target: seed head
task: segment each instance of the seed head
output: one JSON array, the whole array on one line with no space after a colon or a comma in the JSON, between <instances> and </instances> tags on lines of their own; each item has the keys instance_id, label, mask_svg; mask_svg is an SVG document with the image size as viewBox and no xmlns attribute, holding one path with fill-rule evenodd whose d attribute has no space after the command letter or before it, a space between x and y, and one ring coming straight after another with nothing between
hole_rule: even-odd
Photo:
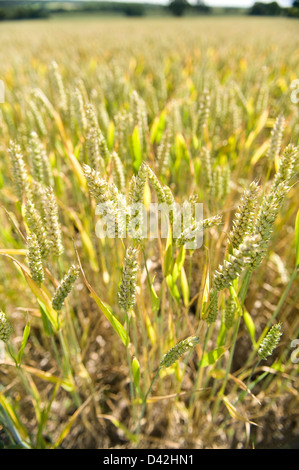
<instances>
[{"instance_id":1,"label":"seed head","mask_svg":"<svg viewBox=\"0 0 299 470\"><path fill-rule=\"evenodd\" d=\"M40 250L36 236L33 232L30 237L27 238L28 249L27 256L32 279L40 286L44 279L44 275L42 262Z\"/></svg>"},{"instance_id":2,"label":"seed head","mask_svg":"<svg viewBox=\"0 0 299 470\"><path fill-rule=\"evenodd\" d=\"M106 164L109 162L110 158L110 153L108 148L107 143L100 128L98 128L97 131L97 136L98 134L100 152L101 156L104 160Z\"/></svg>"},{"instance_id":3,"label":"seed head","mask_svg":"<svg viewBox=\"0 0 299 470\"><path fill-rule=\"evenodd\" d=\"M97 131L99 128L97 113L95 107L92 103L87 103L85 106L85 110L87 122L88 122L88 127L87 125L88 133L90 130Z\"/></svg>"},{"instance_id":4,"label":"seed head","mask_svg":"<svg viewBox=\"0 0 299 470\"><path fill-rule=\"evenodd\" d=\"M17 195L20 200L22 199L24 192L25 194L27 189L28 183L27 178L27 173L23 157L20 146L11 141L9 145L8 151L10 158L13 176L13 181L16 191Z\"/></svg>"},{"instance_id":5,"label":"seed head","mask_svg":"<svg viewBox=\"0 0 299 470\"><path fill-rule=\"evenodd\" d=\"M271 355L278 344L280 339L281 334L282 336L281 327L281 323L272 326L271 330L268 332L266 336L262 341L258 350L258 354L261 359L265 360Z\"/></svg>"},{"instance_id":6,"label":"seed head","mask_svg":"<svg viewBox=\"0 0 299 470\"><path fill-rule=\"evenodd\" d=\"M90 127L87 133L84 144L84 148L88 163L92 168L101 173L103 173L105 169L105 164L104 160L101 155L100 148L100 141L96 127Z\"/></svg>"},{"instance_id":7,"label":"seed head","mask_svg":"<svg viewBox=\"0 0 299 470\"><path fill-rule=\"evenodd\" d=\"M295 173L296 166L298 162L298 148L291 144L285 148L285 149L280 159L278 169L274 177L273 188L275 191L281 183L288 184L294 175Z\"/></svg>"},{"instance_id":8,"label":"seed head","mask_svg":"<svg viewBox=\"0 0 299 470\"><path fill-rule=\"evenodd\" d=\"M66 113L68 108L67 98L62 77L59 70L57 63L53 60L50 67L51 73L51 77L54 89L57 94L57 104L62 113Z\"/></svg>"},{"instance_id":9,"label":"seed head","mask_svg":"<svg viewBox=\"0 0 299 470\"><path fill-rule=\"evenodd\" d=\"M51 250L55 256L59 256L63 253L64 249L62 244L62 240L61 229L58 216L58 208L54 193L51 187L46 190L47 201L46 210L46 228L47 236L52 245Z\"/></svg>"},{"instance_id":10,"label":"seed head","mask_svg":"<svg viewBox=\"0 0 299 470\"><path fill-rule=\"evenodd\" d=\"M111 156L112 163L113 167L113 178L116 185L120 190L120 191L124 192L125 188L125 177L124 166L120 158L116 152L114 151Z\"/></svg>"},{"instance_id":11,"label":"seed head","mask_svg":"<svg viewBox=\"0 0 299 470\"><path fill-rule=\"evenodd\" d=\"M61 283L57 288L53 297L52 301L52 305L55 310L58 311L62 309L63 303L65 299L71 291L75 282L79 275L79 269L76 265L72 265L69 270L67 274L64 277Z\"/></svg>"},{"instance_id":12,"label":"seed head","mask_svg":"<svg viewBox=\"0 0 299 470\"><path fill-rule=\"evenodd\" d=\"M222 217L221 215L218 215L205 219L201 221L196 221L193 223L182 232L179 237L178 237L176 242L178 246L181 246L188 242L192 241L198 232L200 232L213 226L218 225L222 222Z\"/></svg>"},{"instance_id":13,"label":"seed head","mask_svg":"<svg viewBox=\"0 0 299 470\"><path fill-rule=\"evenodd\" d=\"M134 230L134 235L131 236L137 241L140 241L142 233L143 219L143 211L141 207L143 200L145 184L147 173L147 165L143 162L140 166L137 174L135 178L131 180L129 191L130 204L135 206L130 210L130 214L128 218L128 233L132 235L132 229L133 221L135 226L133 232Z\"/></svg>"},{"instance_id":14,"label":"seed head","mask_svg":"<svg viewBox=\"0 0 299 470\"><path fill-rule=\"evenodd\" d=\"M280 183L276 188L272 188L269 194L266 194L263 199L254 224L255 228L255 234L260 235L260 240L258 250L251 255L251 269L257 268L261 263L266 253L268 245L270 241L276 219L280 208L289 188L286 184Z\"/></svg>"},{"instance_id":15,"label":"seed head","mask_svg":"<svg viewBox=\"0 0 299 470\"><path fill-rule=\"evenodd\" d=\"M215 182L213 176L212 170L212 166L210 150L206 147L205 146L202 150L201 157L201 161L203 177L203 182L205 186L209 192L211 196L215 193Z\"/></svg>"},{"instance_id":16,"label":"seed head","mask_svg":"<svg viewBox=\"0 0 299 470\"><path fill-rule=\"evenodd\" d=\"M12 327L6 315L3 311L0 310L0 340L4 341L2 342L7 342L9 339L12 333Z\"/></svg>"},{"instance_id":17,"label":"seed head","mask_svg":"<svg viewBox=\"0 0 299 470\"><path fill-rule=\"evenodd\" d=\"M215 195L215 197L219 200L222 198L226 197L229 191L230 177L230 170L228 165L217 165L213 174L213 187Z\"/></svg>"},{"instance_id":18,"label":"seed head","mask_svg":"<svg viewBox=\"0 0 299 470\"><path fill-rule=\"evenodd\" d=\"M138 266L138 260L137 262L138 250L132 247L127 247L126 253L123 266L123 270L122 274L121 281L118 293L118 301L120 308L127 312L134 307L135 301L136 289Z\"/></svg>"},{"instance_id":19,"label":"seed head","mask_svg":"<svg viewBox=\"0 0 299 470\"><path fill-rule=\"evenodd\" d=\"M145 163L146 172L149 180L155 191L157 195L158 203L165 203L166 201L165 193L162 185L153 170L146 164Z\"/></svg>"},{"instance_id":20,"label":"seed head","mask_svg":"<svg viewBox=\"0 0 299 470\"><path fill-rule=\"evenodd\" d=\"M108 187L108 183L102 178L100 173L87 165L84 165L83 168L84 174L87 181L87 185L89 189L90 195L95 199L97 203L105 203L108 199L108 195L107 191Z\"/></svg>"},{"instance_id":21,"label":"seed head","mask_svg":"<svg viewBox=\"0 0 299 470\"><path fill-rule=\"evenodd\" d=\"M137 176L133 175L130 180L129 184L128 197L128 204L129 204L133 203L134 193L135 195L136 181L136 177Z\"/></svg>"},{"instance_id":22,"label":"seed head","mask_svg":"<svg viewBox=\"0 0 299 470\"><path fill-rule=\"evenodd\" d=\"M237 309L236 303L234 299L231 297L229 297L226 302L224 312L223 319L226 329L230 329L233 325L234 321L235 313Z\"/></svg>"},{"instance_id":23,"label":"seed head","mask_svg":"<svg viewBox=\"0 0 299 470\"><path fill-rule=\"evenodd\" d=\"M210 94L208 90L204 90L202 98L200 103L197 121L196 131L197 135L201 136L207 124L210 112Z\"/></svg>"},{"instance_id":24,"label":"seed head","mask_svg":"<svg viewBox=\"0 0 299 470\"><path fill-rule=\"evenodd\" d=\"M143 199L145 184L147 173L147 165L143 162L140 166L137 174L135 179L134 192L133 194L132 203L138 203L143 201Z\"/></svg>"},{"instance_id":25,"label":"seed head","mask_svg":"<svg viewBox=\"0 0 299 470\"><path fill-rule=\"evenodd\" d=\"M135 89L131 96L131 106L134 124L138 129L139 137L142 150L146 147L146 135L148 132L147 114L146 110L146 106L144 101L139 95Z\"/></svg>"},{"instance_id":26,"label":"seed head","mask_svg":"<svg viewBox=\"0 0 299 470\"><path fill-rule=\"evenodd\" d=\"M39 106L42 105L45 109L49 117L52 119L55 117L55 110L53 106L41 89L37 88L32 91L32 96L35 101Z\"/></svg>"},{"instance_id":27,"label":"seed head","mask_svg":"<svg viewBox=\"0 0 299 470\"><path fill-rule=\"evenodd\" d=\"M233 228L229 236L233 248L238 248L241 243L246 235L252 233L253 229L253 222L257 201L258 186L256 182L252 182L248 190L246 190L241 198L241 202L236 213L235 214L233 222Z\"/></svg>"},{"instance_id":28,"label":"seed head","mask_svg":"<svg viewBox=\"0 0 299 470\"><path fill-rule=\"evenodd\" d=\"M160 363L160 368L165 366L165 368L169 367L181 357L184 353L188 351L192 351L199 342L199 338L195 336L191 336L183 340L178 343L165 354L162 359Z\"/></svg>"},{"instance_id":29,"label":"seed head","mask_svg":"<svg viewBox=\"0 0 299 470\"><path fill-rule=\"evenodd\" d=\"M214 275L212 282L212 287L219 291L232 285L232 281L240 275L244 268L248 266L251 261L251 257L254 256L258 249L259 236L246 236L243 241L243 242L239 247L239 249L233 249L233 254L228 256L228 260L224 260L224 264L219 266Z\"/></svg>"},{"instance_id":30,"label":"seed head","mask_svg":"<svg viewBox=\"0 0 299 470\"><path fill-rule=\"evenodd\" d=\"M163 133L160 144L157 151L157 171L159 175L163 175L168 165L168 163L171 145L171 135L170 130L167 130Z\"/></svg>"},{"instance_id":31,"label":"seed head","mask_svg":"<svg viewBox=\"0 0 299 470\"><path fill-rule=\"evenodd\" d=\"M43 115L40 108L37 104L35 100L29 98L28 103L29 107L32 115L34 119L34 124L37 128L40 135L45 136L47 135L47 130Z\"/></svg>"},{"instance_id":32,"label":"seed head","mask_svg":"<svg viewBox=\"0 0 299 470\"><path fill-rule=\"evenodd\" d=\"M279 153L281 147L282 137L284 129L285 120L283 114L279 115L275 121L273 128L271 132L270 142L269 149L268 148L267 156L270 161L274 161L274 160Z\"/></svg>"},{"instance_id":33,"label":"seed head","mask_svg":"<svg viewBox=\"0 0 299 470\"><path fill-rule=\"evenodd\" d=\"M216 290L215 289L211 289L210 296L210 302L208 306L207 316L205 318L208 324L214 323L216 321L218 313L218 294Z\"/></svg>"},{"instance_id":34,"label":"seed head","mask_svg":"<svg viewBox=\"0 0 299 470\"><path fill-rule=\"evenodd\" d=\"M50 243L47 238L45 226L44 222L41 217L32 201L29 199L27 199L25 211L25 215L26 221L31 232L35 234L37 239L40 250L41 257L46 259L49 253Z\"/></svg>"},{"instance_id":35,"label":"seed head","mask_svg":"<svg viewBox=\"0 0 299 470\"><path fill-rule=\"evenodd\" d=\"M84 97L81 91L79 86L77 86L74 91L72 96L74 109L76 114L77 122L80 128L83 133L87 130L88 122L86 116L84 102Z\"/></svg>"},{"instance_id":36,"label":"seed head","mask_svg":"<svg viewBox=\"0 0 299 470\"><path fill-rule=\"evenodd\" d=\"M29 153L31 161L32 167L33 176L36 181L45 183L44 170L44 162L45 156L43 155L44 151L43 147L36 132L32 131L30 134L28 141Z\"/></svg>"}]
</instances>

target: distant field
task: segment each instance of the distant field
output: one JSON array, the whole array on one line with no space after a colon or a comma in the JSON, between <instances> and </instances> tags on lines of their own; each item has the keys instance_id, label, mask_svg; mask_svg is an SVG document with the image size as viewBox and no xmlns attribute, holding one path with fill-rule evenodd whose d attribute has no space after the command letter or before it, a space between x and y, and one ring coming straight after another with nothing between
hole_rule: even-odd
<instances>
[{"instance_id":1,"label":"distant field","mask_svg":"<svg viewBox=\"0 0 299 470\"><path fill-rule=\"evenodd\" d=\"M299 259L298 170L299 116L299 49L298 20L236 17L128 19L88 16L0 23L0 77L5 89L5 101L0 106L0 446L35 448L247 448L276 448L290 445L298 430L298 363L294 341L299 337L299 304L298 273ZM145 226L151 203L163 204L168 209L166 238L159 229L157 239L139 232ZM107 237L99 238L99 203L105 206ZM190 220L186 226L180 219L176 234L174 223L179 215L175 203L182 209L190 207ZM196 218L198 204L203 208L203 221ZM144 206L146 213L135 212L134 203ZM202 244L188 246L200 233Z\"/></svg>"},{"instance_id":2,"label":"distant field","mask_svg":"<svg viewBox=\"0 0 299 470\"><path fill-rule=\"evenodd\" d=\"M63 51L55 51L58 42L67 45L67 39L84 40L83 48L94 54L101 51L103 46L109 49L118 45L123 46L127 44L140 48L146 45L139 40L159 39L166 44L168 37L171 41L168 46L174 48L178 41L183 41L182 46L196 40L198 48L208 44L217 45L219 52L229 45L235 45L241 49L242 44L249 47L253 44L264 43L264 47L281 47L286 45L296 53L298 42L297 28L298 24L297 20L286 19L234 17L191 18L176 19L172 18L134 18L130 19L118 18L102 18L86 15L82 17L78 15L66 20L63 16L57 19L8 22L2 23L0 33L3 55L6 50L13 51L21 41L23 45L22 56L27 57L33 51L27 46L35 46L35 52L38 52L40 60L48 53L54 51L60 55ZM72 46L76 52L78 45L75 41ZM95 52L94 47L100 45L101 49ZM120 44L120 38L126 42ZM47 40L45 49L43 41ZM8 33L13 34L14 40L12 38ZM160 42L156 42L157 47Z\"/></svg>"}]
</instances>

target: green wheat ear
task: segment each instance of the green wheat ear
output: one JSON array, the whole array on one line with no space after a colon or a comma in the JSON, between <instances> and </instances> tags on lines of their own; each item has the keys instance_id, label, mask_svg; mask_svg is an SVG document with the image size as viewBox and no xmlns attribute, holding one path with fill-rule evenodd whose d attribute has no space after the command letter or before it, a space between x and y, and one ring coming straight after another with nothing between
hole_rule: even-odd
<instances>
[{"instance_id":1,"label":"green wheat ear","mask_svg":"<svg viewBox=\"0 0 299 470\"><path fill-rule=\"evenodd\" d=\"M279 153L280 151L283 133L284 129L285 121L284 117L281 113L275 121L273 128L271 132L270 143L269 148L267 154L267 158L271 161L273 161Z\"/></svg>"},{"instance_id":2,"label":"green wheat ear","mask_svg":"<svg viewBox=\"0 0 299 470\"><path fill-rule=\"evenodd\" d=\"M22 200L23 195L26 191L28 187L28 178L23 156L21 152L21 147L17 144L10 140L10 142L8 150L13 177L13 182L15 187L16 193L19 199Z\"/></svg>"},{"instance_id":3,"label":"green wheat ear","mask_svg":"<svg viewBox=\"0 0 299 470\"><path fill-rule=\"evenodd\" d=\"M58 107L62 112L64 114L66 114L68 109L68 105L66 92L64 86L63 80L57 64L56 61L52 61L50 65L50 68L52 85L58 97L57 103Z\"/></svg>"},{"instance_id":4,"label":"green wheat ear","mask_svg":"<svg viewBox=\"0 0 299 470\"><path fill-rule=\"evenodd\" d=\"M279 165L276 173L274 177L273 186L273 190L277 189L281 183L288 184L296 172L296 167L298 163L298 157L299 155L297 146L296 148L293 144L289 144L284 150L279 162Z\"/></svg>"},{"instance_id":5,"label":"green wheat ear","mask_svg":"<svg viewBox=\"0 0 299 470\"><path fill-rule=\"evenodd\" d=\"M62 237L61 228L58 215L58 208L55 196L52 187L48 187L46 191L47 202L46 211L46 228L47 236L52 245L51 250L55 256L59 256L63 253L64 249L62 243Z\"/></svg>"},{"instance_id":6,"label":"green wheat ear","mask_svg":"<svg viewBox=\"0 0 299 470\"><path fill-rule=\"evenodd\" d=\"M86 135L84 145L84 150L87 161L90 166L91 167L103 174L105 173L105 164L104 160L101 155L100 148L100 140L98 136L98 132L96 127L90 127Z\"/></svg>"},{"instance_id":7,"label":"green wheat ear","mask_svg":"<svg viewBox=\"0 0 299 470\"><path fill-rule=\"evenodd\" d=\"M234 298L233 297L229 297L226 301L225 308L223 314L223 321L225 325L226 329L230 329L233 325L234 323L235 315L237 308L237 306Z\"/></svg>"},{"instance_id":8,"label":"green wheat ear","mask_svg":"<svg viewBox=\"0 0 299 470\"><path fill-rule=\"evenodd\" d=\"M160 175L164 175L165 171L167 168L169 163L169 159L171 146L171 133L169 129L167 129L163 134L161 140L161 141L157 150L157 173Z\"/></svg>"},{"instance_id":9,"label":"green wheat ear","mask_svg":"<svg viewBox=\"0 0 299 470\"><path fill-rule=\"evenodd\" d=\"M206 321L209 325L215 322L217 318L218 312L218 291L212 288L210 294L210 301L207 312L207 316L205 318Z\"/></svg>"},{"instance_id":10,"label":"green wheat ear","mask_svg":"<svg viewBox=\"0 0 299 470\"><path fill-rule=\"evenodd\" d=\"M213 289L219 291L232 285L233 280L240 276L241 272L247 267L248 267L251 262L252 257L255 255L259 248L258 244L260 240L259 234L252 236L246 236L241 244L238 249L233 249L233 253L228 256L228 260L224 260L223 265L220 265L216 271L213 277L212 284Z\"/></svg>"},{"instance_id":11,"label":"green wheat ear","mask_svg":"<svg viewBox=\"0 0 299 470\"><path fill-rule=\"evenodd\" d=\"M259 188L256 182L252 182L247 190L243 193L239 207L235 214L233 222L233 228L229 235L230 241L233 247L237 249L242 242L245 236L253 232L253 222L256 208L257 204L257 196Z\"/></svg>"},{"instance_id":12,"label":"green wheat ear","mask_svg":"<svg viewBox=\"0 0 299 470\"><path fill-rule=\"evenodd\" d=\"M111 157L112 164L113 178L116 185L119 189L120 191L124 192L125 190L126 183L125 176L124 166L120 158L117 153L113 150Z\"/></svg>"},{"instance_id":13,"label":"green wheat ear","mask_svg":"<svg viewBox=\"0 0 299 470\"><path fill-rule=\"evenodd\" d=\"M51 244L47 237L44 222L41 217L32 201L27 199L25 210L25 218L28 226L31 232L35 234L37 239L41 255L43 259L47 258Z\"/></svg>"},{"instance_id":14,"label":"green wheat ear","mask_svg":"<svg viewBox=\"0 0 299 470\"><path fill-rule=\"evenodd\" d=\"M28 153L30 158L32 169L33 178L38 182L45 183L44 176L44 168L42 152L43 154L43 148L40 140L39 139L38 134L34 131L32 131L29 136L28 141Z\"/></svg>"},{"instance_id":15,"label":"green wheat ear","mask_svg":"<svg viewBox=\"0 0 299 470\"><path fill-rule=\"evenodd\" d=\"M195 336L191 336L179 342L164 355L160 363L160 368L165 367L165 368L169 367L181 357L184 353L188 351L192 351L199 342L199 338Z\"/></svg>"},{"instance_id":16,"label":"green wheat ear","mask_svg":"<svg viewBox=\"0 0 299 470\"><path fill-rule=\"evenodd\" d=\"M277 346L279 342L280 338L282 334L281 329L281 323L272 326L271 330L268 332L266 336L262 341L258 350L258 355L261 359L265 360L272 354L274 350Z\"/></svg>"},{"instance_id":17,"label":"green wheat ear","mask_svg":"<svg viewBox=\"0 0 299 470\"><path fill-rule=\"evenodd\" d=\"M179 236L176 241L176 245L180 246L184 245L184 244L193 240L197 233L201 232L206 229L208 229L216 225L217 225L221 224L222 220L222 216L221 215L217 215L201 221L197 221L193 222L190 226L183 230L183 231Z\"/></svg>"},{"instance_id":18,"label":"green wheat ear","mask_svg":"<svg viewBox=\"0 0 299 470\"><path fill-rule=\"evenodd\" d=\"M138 263L137 259L138 253L138 249L131 247L127 247L126 253L123 266L123 270L122 274L121 281L118 293L118 301L120 308L127 312L134 307L135 301L136 285L137 281Z\"/></svg>"},{"instance_id":19,"label":"green wheat ear","mask_svg":"<svg viewBox=\"0 0 299 470\"><path fill-rule=\"evenodd\" d=\"M98 203L103 203L107 202L108 198L107 190L108 188L108 183L102 178L100 173L89 166L85 164L83 167L84 176L85 176L90 194L95 200Z\"/></svg>"},{"instance_id":20,"label":"green wheat ear","mask_svg":"<svg viewBox=\"0 0 299 470\"><path fill-rule=\"evenodd\" d=\"M203 183L207 189L211 197L215 194L215 182L213 177L212 166L211 156L210 151L207 147L203 147L201 153L200 160L201 160L203 179Z\"/></svg>"},{"instance_id":21,"label":"green wheat ear","mask_svg":"<svg viewBox=\"0 0 299 470\"><path fill-rule=\"evenodd\" d=\"M255 221L254 222L255 233L260 236L260 240L258 248L255 254L252 254L251 259L251 269L257 268L261 263L266 253L274 227L275 221L278 215L279 210L284 200L289 189L288 185L282 181L277 187L275 186L271 189L270 193L265 195L262 201Z\"/></svg>"},{"instance_id":22,"label":"green wheat ear","mask_svg":"<svg viewBox=\"0 0 299 470\"><path fill-rule=\"evenodd\" d=\"M68 273L65 275L61 283L57 288L53 297L52 301L52 305L54 309L54 310L58 311L62 309L63 303L66 298L71 291L75 282L79 275L79 269L76 265L72 265L69 269Z\"/></svg>"},{"instance_id":23,"label":"green wheat ear","mask_svg":"<svg viewBox=\"0 0 299 470\"><path fill-rule=\"evenodd\" d=\"M45 185L52 185L54 184L52 172L50 163L49 158L45 149L38 135L35 131L32 131L29 136L26 144L28 147L28 154L31 162L32 168L32 174L35 181L41 183Z\"/></svg>"},{"instance_id":24,"label":"green wheat ear","mask_svg":"<svg viewBox=\"0 0 299 470\"><path fill-rule=\"evenodd\" d=\"M2 342L7 342L9 339L11 335L13 330L12 329L11 323L9 321L6 315L3 311L0 310L0 340L4 341Z\"/></svg>"},{"instance_id":25,"label":"green wheat ear","mask_svg":"<svg viewBox=\"0 0 299 470\"><path fill-rule=\"evenodd\" d=\"M210 108L211 100L209 91L205 89L203 92L201 99L197 118L196 129L195 131L197 135L201 136L203 134L204 130L207 125L210 112Z\"/></svg>"},{"instance_id":26,"label":"green wheat ear","mask_svg":"<svg viewBox=\"0 0 299 470\"><path fill-rule=\"evenodd\" d=\"M42 259L39 245L36 236L33 232L30 237L27 238L28 250L27 255L29 266L30 271L32 279L40 286L44 280L44 274L43 270Z\"/></svg>"},{"instance_id":27,"label":"green wheat ear","mask_svg":"<svg viewBox=\"0 0 299 470\"><path fill-rule=\"evenodd\" d=\"M165 193L162 185L154 172L149 166L149 165L145 163L145 167L147 176L157 195L158 203L164 203L166 202Z\"/></svg>"}]
</instances>

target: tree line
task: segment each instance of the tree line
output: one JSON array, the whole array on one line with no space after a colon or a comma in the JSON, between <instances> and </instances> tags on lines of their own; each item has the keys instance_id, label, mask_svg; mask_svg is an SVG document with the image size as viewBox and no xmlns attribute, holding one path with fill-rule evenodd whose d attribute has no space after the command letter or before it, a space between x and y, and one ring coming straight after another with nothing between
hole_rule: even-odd
<instances>
[{"instance_id":1,"label":"tree line","mask_svg":"<svg viewBox=\"0 0 299 470\"><path fill-rule=\"evenodd\" d=\"M99 14L112 14L128 16L142 16L149 15L155 12L165 15L170 14L179 17L185 15L213 15L217 10L204 4L205 3L199 0L196 5L192 5L186 0L171 0L167 6L142 3L135 3L111 2L107 1L101 2L89 2L73 3L73 13L96 12ZM70 11L63 3L58 7L53 5L52 2L32 2L0 0L0 20L16 20L29 19L48 18L53 14L64 14ZM250 8L246 10L240 9L222 8L220 13L238 13L242 12L252 16L280 16L299 17L299 0L295 0L291 8L282 8L276 1L269 3L257 2Z\"/></svg>"}]
</instances>

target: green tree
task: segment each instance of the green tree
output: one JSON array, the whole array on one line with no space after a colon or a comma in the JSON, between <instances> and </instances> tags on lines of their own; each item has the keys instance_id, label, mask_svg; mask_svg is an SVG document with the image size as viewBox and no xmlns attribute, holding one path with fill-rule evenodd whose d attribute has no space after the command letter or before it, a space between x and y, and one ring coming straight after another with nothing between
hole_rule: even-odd
<instances>
[{"instance_id":1,"label":"green tree","mask_svg":"<svg viewBox=\"0 0 299 470\"><path fill-rule=\"evenodd\" d=\"M174 0L169 4L169 8L172 14L176 16L183 16L183 15L188 7L189 7L189 4L187 0Z\"/></svg>"},{"instance_id":2,"label":"green tree","mask_svg":"<svg viewBox=\"0 0 299 470\"><path fill-rule=\"evenodd\" d=\"M144 16L145 14L145 6L142 4L137 4L131 3L133 4L126 4L124 5L123 10L126 16Z\"/></svg>"},{"instance_id":3,"label":"green tree","mask_svg":"<svg viewBox=\"0 0 299 470\"><path fill-rule=\"evenodd\" d=\"M289 17L299 18L299 0L294 0L293 3L292 7L288 9L288 13L287 11Z\"/></svg>"},{"instance_id":4,"label":"green tree","mask_svg":"<svg viewBox=\"0 0 299 470\"><path fill-rule=\"evenodd\" d=\"M277 2L272 2L268 4L267 4L260 2L256 2L251 8L249 11L250 16L251 15L264 16L279 16L283 11L283 9L279 6Z\"/></svg>"}]
</instances>

